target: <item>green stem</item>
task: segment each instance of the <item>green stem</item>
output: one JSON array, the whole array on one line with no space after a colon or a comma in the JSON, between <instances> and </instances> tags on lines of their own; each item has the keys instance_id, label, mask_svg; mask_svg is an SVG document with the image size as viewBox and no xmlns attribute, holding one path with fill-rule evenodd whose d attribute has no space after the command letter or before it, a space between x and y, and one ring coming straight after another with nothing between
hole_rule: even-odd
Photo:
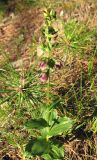
<instances>
[{"instance_id":1,"label":"green stem","mask_svg":"<svg viewBox=\"0 0 97 160\"><path fill-rule=\"evenodd\" d=\"M48 101L48 105L50 102L50 69L49 67L49 72L48 83L47 87L48 95L47 94Z\"/></svg>"}]
</instances>

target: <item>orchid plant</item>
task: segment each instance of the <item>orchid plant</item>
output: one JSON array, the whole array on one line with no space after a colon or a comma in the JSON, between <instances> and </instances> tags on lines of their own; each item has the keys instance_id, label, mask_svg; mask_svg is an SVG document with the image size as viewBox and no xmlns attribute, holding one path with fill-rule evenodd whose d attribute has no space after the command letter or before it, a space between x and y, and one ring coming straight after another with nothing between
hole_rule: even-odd
<instances>
[{"instance_id":1,"label":"orchid plant","mask_svg":"<svg viewBox=\"0 0 97 160\"><path fill-rule=\"evenodd\" d=\"M58 115L57 106L57 102L55 106L55 104L53 104L50 96L51 95L50 92L51 87L50 84L50 78L51 72L53 68L58 66L58 68L60 64L56 64L52 54L53 46L54 43L53 42L52 44L54 35L56 35L58 31L55 30L52 26L53 22L56 21L56 13L54 10L50 9L45 9L44 12L44 17L45 21L44 26L42 32L42 43L38 46L37 51L37 55L39 58L39 69L41 73L40 74L40 80L43 84L47 84L47 103L42 105L39 109L38 112L39 113L37 118L28 120L25 124L25 127L29 133L30 133L32 138L31 138L26 146L26 151L27 155L35 157L37 156L41 157L46 160L59 159L61 160L64 159L64 148L63 144L59 143L54 137L59 136L63 134L64 135L68 134L71 130L74 122L69 118L65 116L62 117Z\"/></svg>"}]
</instances>

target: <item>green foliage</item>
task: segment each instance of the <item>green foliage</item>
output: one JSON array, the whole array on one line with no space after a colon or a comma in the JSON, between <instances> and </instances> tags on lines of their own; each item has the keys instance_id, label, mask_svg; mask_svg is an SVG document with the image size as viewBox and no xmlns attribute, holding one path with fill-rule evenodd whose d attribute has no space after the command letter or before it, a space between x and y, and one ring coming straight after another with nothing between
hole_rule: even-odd
<instances>
[{"instance_id":1,"label":"green foliage","mask_svg":"<svg viewBox=\"0 0 97 160\"><path fill-rule=\"evenodd\" d=\"M93 133L97 133L97 117L93 123L92 130L95 132Z\"/></svg>"},{"instance_id":2,"label":"green foliage","mask_svg":"<svg viewBox=\"0 0 97 160\"><path fill-rule=\"evenodd\" d=\"M51 68L53 68L55 64L55 61L53 59L49 59L48 62L48 66Z\"/></svg>"},{"instance_id":3,"label":"green foliage","mask_svg":"<svg viewBox=\"0 0 97 160\"><path fill-rule=\"evenodd\" d=\"M51 129L50 128L49 136L54 136L61 135L63 132L64 134L69 132L73 125L73 124L72 120L66 117L61 117L60 119L59 117L57 124L55 123Z\"/></svg>"},{"instance_id":4,"label":"green foliage","mask_svg":"<svg viewBox=\"0 0 97 160\"><path fill-rule=\"evenodd\" d=\"M48 126L47 122L43 119L41 118L39 119L33 119L27 122L25 125L27 129L43 129L43 128Z\"/></svg>"},{"instance_id":5,"label":"green foliage","mask_svg":"<svg viewBox=\"0 0 97 160\"><path fill-rule=\"evenodd\" d=\"M51 106L45 106L45 110L43 105L43 108L40 113L41 118L29 120L30 121L26 122L25 126L28 131L31 131L31 134L33 134L33 132L36 132L37 134L35 138L35 141L32 140L28 142L26 149L26 152L31 152L32 155L40 155L44 157L46 159L44 154L48 154L46 155L53 157L55 159L61 158L61 156L64 157L64 153L61 151L62 147L61 145L61 149L59 148L58 147L55 142L51 139L52 137L64 134L64 135L68 134L71 130L73 126L74 122L69 118L65 116L63 117L59 117L57 113L57 110L52 108Z\"/></svg>"},{"instance_id":6,"label":"green foliage","mask_svg":"<svg viewBox=\"0 0 97 160\"><path fill-rule=\"evenodd\" d=\"M35 156L33 155L42 155L44 153L48 153L50 146L49 142L48 142L44 139L39 138L41 139L31 140L30 140L26 147L26 152L27 150L31 155ZM29 146L30 146L30 147L29 148ZM29 152L29 151L30 151L31 152Z\"/></svg>"},{"instance_id":7,"label":"green foliage","mask_svg":"<svg viewBox=\"0 0 97 160\"><path fill-rule=\"evenodd\" d=\"M22 73L19 73L19 72L15 70L13 66L9 64L6 64L2 69L0 72L0 83L1 81L0 88L0 93L2 94L1 103L2 104L6 102L11 104L12 105L20 106L24 106L28 104L32 106L32 105L36 105L41 102L41 98L42 94L41 89L41 85L39 84L37 84L38 75L36 76L32 69L28 71L25 74L25 71L22 71Z\"/></svg>"},{"instance_id":8,"label":"green foliage","mask_svg":"<svg viewBox=\"0 0 97 160\"><path fill-rule=\"evenodd\" d=\"M40 139L34 140L30 140L27 146L26 147L26 151L29 152L27 153L33 155L34 156L38 155L42 157L42 158L46 160L50 160L55 159L53 160L57 159L60 160L58 159L62 160L64 157L64 148L63 146L56 143L55 144L51 142L47 141L44 139L38 138Z\"/></svg>"},{"instance_id":9,"label":"green foliage","mask_svg":"<svg viewBox=\"0 0 97 160\"><path fill-rule=\"evenodd\" d=\"M87 26L80 22L76 22L75 20L70 20L64 23L64 40L63 38L64 44L65 42L64 48L67 53L80 53L82 56L86 51L87 53L87 49L91 47L88 46L92 44L92 46L96 45L92 43L94 42L93 40L95 36L95 29L91 31Z\"/></svg>"}]
</instances>

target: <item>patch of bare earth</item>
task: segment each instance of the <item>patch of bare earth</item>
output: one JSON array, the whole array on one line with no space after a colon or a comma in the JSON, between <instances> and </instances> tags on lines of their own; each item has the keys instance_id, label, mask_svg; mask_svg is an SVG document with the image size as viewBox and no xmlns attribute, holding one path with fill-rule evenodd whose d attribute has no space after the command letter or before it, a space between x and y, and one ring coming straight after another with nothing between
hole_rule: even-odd
<instances>
[{"instance_id":1,"label":"patch of bare earth","mask_svg":"<svg viewBox=\"0 0 97 160\"><path fill-rule=\"evenodd\" d=\"M33 9L32 9L21 11L23 12L16 16L14 15L9 17L5 19L3 23L1 24L0 29L0 44L2 48L1 55L0 54L0 59L2 58L3 61L4 53L2 56L2 51L7 55L8 59L12 61L13 62L18 63L18 59L20 63L24 58L24 62L26 59L26 64L28 60L29 62L30 47L32 43L32 38L33 40L34 35L37 35L37 39L38 37L39 31L41 27L43 21L42 12L41 14L41 9L37 8Z\"/></svg>"}]
</instances>

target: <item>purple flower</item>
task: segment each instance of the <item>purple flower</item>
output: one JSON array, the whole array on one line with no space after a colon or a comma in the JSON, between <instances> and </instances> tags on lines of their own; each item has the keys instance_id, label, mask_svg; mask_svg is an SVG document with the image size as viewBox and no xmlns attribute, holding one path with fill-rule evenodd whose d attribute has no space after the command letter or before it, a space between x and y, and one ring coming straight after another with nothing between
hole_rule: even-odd
<instances>
[{"instance_id":1,"label":"purple flower","mask_svg":"<svg viewBox=\"0 0 97 160\"><path fill-rule=\"evenodd\" d=\"M43 71L47 68L47 64L45 62L41 62L39 65L40 69Z\"/></svg>"},{"instance_id":2,"label":"purple flower","mask_svg":"<svg viewBox=\"0 0 97 160\"><path fill-rule=\"evenodd\" d=\"M62 62L56 62L55 66L57 69L61 69L63 66Z\"/></svg>"},{"instance_id":3,"label":"purple flower","mask_svg":"<svg viewBox=\"0 0 97 160\"><path fill-rule=\"evenodd\" d=\"M48 77L46 73L43 73L40 78L41 81L44 82L48 80Z\"/></svg>"}]
</instances>

